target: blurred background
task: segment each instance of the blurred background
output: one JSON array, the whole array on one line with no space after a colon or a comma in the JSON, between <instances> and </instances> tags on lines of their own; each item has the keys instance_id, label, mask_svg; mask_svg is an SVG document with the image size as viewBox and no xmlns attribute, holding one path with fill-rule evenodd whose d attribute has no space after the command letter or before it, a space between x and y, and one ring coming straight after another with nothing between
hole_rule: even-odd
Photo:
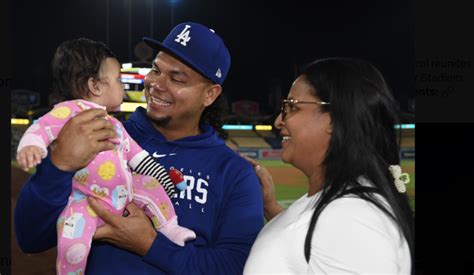
<instances>
[{"instance_id":1,"label":"blurred background","mask_svg":"<svg viewBox=\"0 0 474 275\"><path fill-rule=\"evenodd\" d=\"M279 201L286 206L306 192L306 178L302 173L279 160L281 140L272 125L280 109L280 100L285 97L300 67L315 59L336 56L363 58L369 60L381 71L399 104L401 124L397 126L401 148L402 167L413 179L408 187L412 209L415 207L415 161L415 127L414 123L415 103L415 81L414 2L409 0L391 1L281 1L155 0L99 0L43 1L17 0L10 4L14 27L12 39L14 64L11 82L11 108L12 210L22 184L30 174L18 169L14 160L18 141L25 129L37 118L47 112L61 99L51 91L51 62L55 49L65 40L82 37L106 42L122 63L122 77L127 93L121 113L114 114L125 119L136 107L143 104L143 77L156 53L141 41L145 35L162 41L174 25L187 21L199 22L215 30L224 40L231 54L232 64L223 88L229 111L225 117L226 127L231 137L225 142L232 148L261 161L267 166L275 179ZM55 249L40 254L28 255L20 252L12 235L12 267L14 274L54 274Z\"/></svg>"},{"instance_id":2,"label":"blurred background","mask_svg":"<svg viewBox=\"0 0 474 275\"><path fill-rule=\"evenodd\" d=\"M151 36L162 41L172 26L185 21L197 21L212 28L223 38L231 53L232 65L224 87L230 110L233 103L243 100L258 103L252 111L260 115L277 115L280 99L286 95L299 67L317 58L333 56L347 56L367 59L382 71L400 104L403 113L407 116L414 111L414 9L412 1L327 1L298 1L275 3L277 1L159 0L101 0L43 1L19 0L12 3L14 26L12 41L14 52L14 70L12 88L38 92L39 100L34 108L49 107L55 98L51 93L51 60L55 50L63 40L84 37L102 41L109 45L122 63L133 63L137 65L148 65L156 54L141 41L142 36Z\"/></svg>"}]
</instances>

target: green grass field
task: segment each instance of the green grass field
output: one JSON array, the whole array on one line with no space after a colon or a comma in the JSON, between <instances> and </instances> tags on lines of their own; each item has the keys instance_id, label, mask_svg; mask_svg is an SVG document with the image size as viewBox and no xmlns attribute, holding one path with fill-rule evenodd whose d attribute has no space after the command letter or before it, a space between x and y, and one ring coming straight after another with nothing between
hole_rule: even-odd
<instances>
[{"instance_id":1,"label":"green grass field","mask_svg":"<svg viewBox=\"0 0 474 275\"><path fill-rule=\"evenodd\" d=\"M272 174L275 185L277 200L286 207L290 205L292 201L293 201L300 197L307 192L307 177L295 168L288 164L286 164L279 160L259 160L259 162L269 169ZM415 211L415 164L414 160L403 160L401 164L403 172L407 171L410 176L410 182L407 186L407 191L411 208ZM285 177L281 175L277 175L276 171L284 169Z\"/></svg>"},{"instance_id":2,"label":"green grass field","mask_svg":"<svg viewBox=\"0 0 474 275\"><path fill-rule=\"evenodd\" d=\"M12 167L16 167L20 168L20 167L16 161L15 160L11 160L11 165ZM31 174L35 173L36 169L34 168L31 169L27 172Z\"/></svg>"},{"instance_id":3,"label":"green grass field","mask_svg":"<svg viewBox=\"0 0 474 275\"><path fill-rule=\"evenodd\" d=\"M283 163L281 160L259 160L259 162L269 169L272 174L275 185L277 199L283 206L287 207L295 200L307 192L307 177L295 168L288 164ZM415 211L415 160L404 160L402 163L402 171L408 171L410 176L410 182L407 186L407 191L411 208ZM17 161L11 161L11 165L18 167ZM34 173L35 169L31 169L28 173Z\"/></svg>"}]
</instances>

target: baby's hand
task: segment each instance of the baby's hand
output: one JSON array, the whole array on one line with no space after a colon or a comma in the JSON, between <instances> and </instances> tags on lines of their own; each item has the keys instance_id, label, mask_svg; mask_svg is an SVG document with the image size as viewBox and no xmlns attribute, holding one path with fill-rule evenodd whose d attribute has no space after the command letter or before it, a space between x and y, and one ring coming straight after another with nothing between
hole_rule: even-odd
<instances>
[{"instance_id":1,"label":"baby's hand","mask_svg":"<svg viewBox=\"0 0 474 275\"><path fill-rule=\"evenodd\" d=\"M42 155L42 151L39 147L31 145L30 146L26 146L19 151L16 156L18 164L26 171L34 167L40 163L41 163Z\"/></svg>"}]
</instances>

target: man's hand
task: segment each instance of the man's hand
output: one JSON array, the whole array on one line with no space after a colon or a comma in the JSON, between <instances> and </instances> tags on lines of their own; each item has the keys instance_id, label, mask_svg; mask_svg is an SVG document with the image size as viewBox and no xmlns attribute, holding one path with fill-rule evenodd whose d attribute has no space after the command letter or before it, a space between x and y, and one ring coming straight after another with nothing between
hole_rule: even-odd
<instances>
[{"instance_id":1,"label":"man's hand","mask_svg":"<svg viewBox=\"0 0 474 275\"><path fill-rule=\"evenodd\" d=\"M51 160L56 167L64 171L76 171L86 166L99 152L114 149L114 145L108 140L116 137L116 133L113 124L105 119L106 111L102 109L91 109L82 112L68 121L61 130L55 142L55 146L51 154Z\"/></svg>"},{"instance_id":2,"label":"man's hand","mask_svg":"<svg viewBox=\"0 0 474 275\"><path fill-rule=\"evenodd\" d=\"M254 168L257 175L259 179L263 194L264 210L265 219L270 220L279 213L285 209L277 203L276 197L275 188L272 177L268 170L263 166L259 163L253 159L242 154L240 155L249 162Z\"/></svg>"},{"instance_id":3,"label":"man's hand","mask_svg":"<svg viewBox=\"0 0 474 275\"><path fill-rule=\"evenodd\" d=\"M97 215L105 222L104 226L98 228L94 236L95 240L107 241L117 246L128 250L138 254L138 255L145 256L156 238L157 233L145 213L133 203L129 204L126 209L128 210L129 214L127 217L117 216L109 212L95 199L91 197L88 197L88 202Z\"/></svg>"}]
</instances>

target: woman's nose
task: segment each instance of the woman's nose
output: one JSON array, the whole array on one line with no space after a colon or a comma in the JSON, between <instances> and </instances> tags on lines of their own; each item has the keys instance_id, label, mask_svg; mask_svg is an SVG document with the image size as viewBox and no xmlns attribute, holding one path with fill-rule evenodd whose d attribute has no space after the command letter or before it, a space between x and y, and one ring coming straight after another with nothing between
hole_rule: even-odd
<instances>
[{"instance_id":1,"label":"woman's nose","mask_svg":"<svg viewBox=\"0 0 474 275\"><path fill-rule=\"evenodd\" d=\"M281 129L283 124L284 124L282 120L282 114L280 113L275 120L274 123L275 128L280 129Z\"/></svg>"}]
</instances>

